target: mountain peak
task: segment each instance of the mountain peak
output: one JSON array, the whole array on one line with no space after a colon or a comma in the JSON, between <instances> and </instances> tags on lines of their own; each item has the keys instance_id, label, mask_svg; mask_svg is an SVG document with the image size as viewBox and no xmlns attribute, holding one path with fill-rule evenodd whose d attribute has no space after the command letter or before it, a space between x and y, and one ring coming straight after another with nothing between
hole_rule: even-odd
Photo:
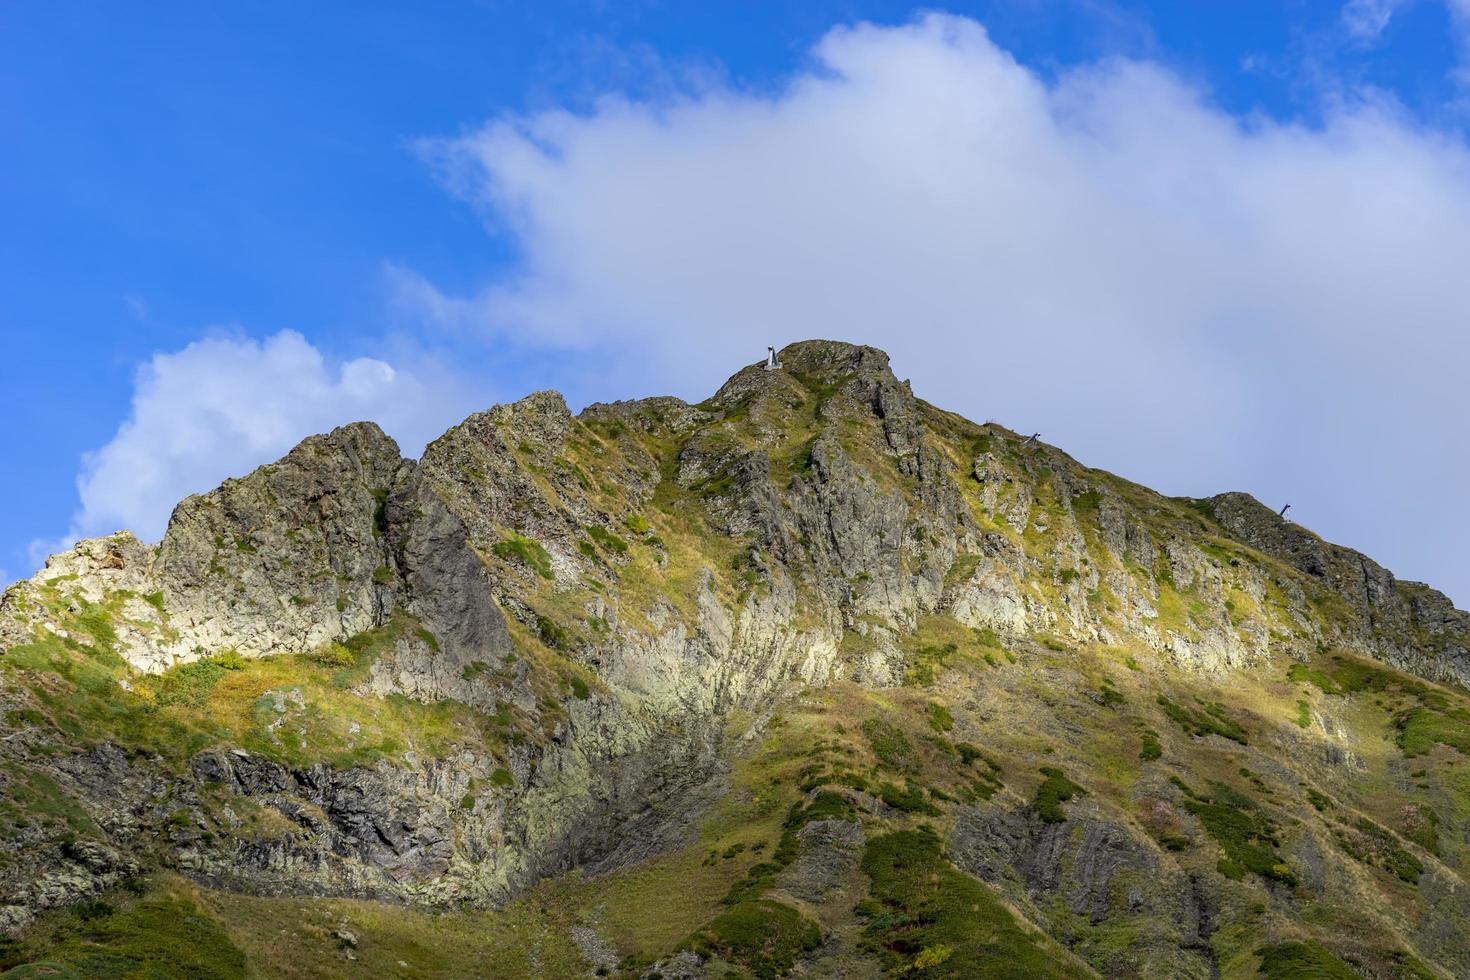
<instances>
[{"instance_id":1,"label":"mountain peak","mask_svg":"<svg viewBox=\"0 0 1470 980\"><path fill-rule=\"evenodd\" d=\"M892 372L887 353L874 347L829 340L807 340L786 345L777 354L778 369L768 371L765 359L742 368L728 379L710 400L709 404L720 407L731 405L759 391L774 392L795 382L810 390L829 390L855 382L870 392L881 388L896 389L902 386Z\"/></svg>"},{"instance_id":2,"label":"mountain peak","mask_svg":"<svg viewBox=\"0 0 1470 980\"><path fill-rule=\"evenodd\" d=\"M1440 595L1322 539L1244 494L1172 500L992 425L978 425L918 401L878 348L815 339L783 347L778 370L749 364L698 407L668 397L590 406L574 418L554 391L470 415L410 461L369 422L308 438L280 460L181 503L156 549L123 534L82 543L0 598L0 776L1 928L47 938L70 922L55 906L101 899L87 916L164 901L120 886L140 869L171 869L197 878L177 901L254 904L220 931L269 950L309 894L389 901L412 941L395 939L365 910L348 931L387 974L433 946L430 908L486 938L508 934L492 908L552 876L561 883L513 915L539 916L543 973L701 976L914 974L924 962L955 975L982 975L998 941L1034 975L1211 975L1241 972L1239 922L1253 923L1248 956L1311 939L1318 966L1343 951L1374 976L1429 962L1421 974L1470 975L1470 853L1459 772L1470 749L1470 619ZM475 966L411 965L416 974L525 974L524 948L490 938ZM300 942L290 955L325 957L301 974L336 975L349 942Z\"/></svg>"}]
</instances>

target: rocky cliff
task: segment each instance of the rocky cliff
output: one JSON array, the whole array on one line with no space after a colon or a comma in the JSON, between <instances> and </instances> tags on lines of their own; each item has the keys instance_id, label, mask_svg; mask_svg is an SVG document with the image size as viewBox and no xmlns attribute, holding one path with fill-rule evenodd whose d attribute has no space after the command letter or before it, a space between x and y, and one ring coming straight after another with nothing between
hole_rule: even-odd
<instances>
[{"instance_id":1,"label":"rocky cliff","mask_svg":"<svg viewBox=\"0 0 1470 980\"><path fill-rule=\"evenodd\" d=\"M876 349L814 340L785 348L780 371L747 366L699 406L667 398L591 406L576 417L549 391L470 417L410 461L369 422L308 439L281 460L180 504L156 548L123 533L81 543L0 600L0 784L0 924L14 936L12 957L122 955L96 935L58 939L58 916L116 895L191 888L195 905L276 896L350 897L426 909L508 909L536 885L548 940L573 967L498 949L502 972L776 976L1087 974L1219 977L1295 964L1365 976L1470 975L1467 893L1470 614L1235 493L1202 500L1167 499L993 424L977 425L920 401ZM585 903L662 873L687 899L663 917L678 929L609 925ZM355 934L308 955L367 957ZM224 920L230 941L251 952L247 927Z\"/></svg>"}]
</instances>

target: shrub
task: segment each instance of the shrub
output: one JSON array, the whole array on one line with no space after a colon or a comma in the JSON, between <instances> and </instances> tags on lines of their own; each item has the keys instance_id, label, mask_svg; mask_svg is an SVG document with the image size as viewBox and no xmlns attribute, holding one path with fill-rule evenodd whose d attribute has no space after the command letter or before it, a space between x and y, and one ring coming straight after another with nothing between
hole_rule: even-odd
<instances>
[{"instance_id":1,"label":"shrub","mask_svg":"<svg viewBox=\"0 0 1470 980\"><path fill-rule=\"evenodd\" d=\"M1207 794L1196 793L1176 777L1173 782L1186 794L1185 807L1196 816L1224 853L1217 869L1223 874L1238 880L1248 872L1291 885L1296 884L1296 878L1277 852L1278 841L1274 824L1249 798L1219 782L1213 782Z\"/></svg>"},{"instance_id":2,"label":"shrub","mask_svg":"<svg viewBox=\"0 0 1470 980\"><path fill-rule=\"evenodd\" d=\"M528 567L541 577L549 580L553 578L549 553L541 544L512 531L509 536L494 545L491 550L495 556L504 560L519 563Z\"/></svg>"},{"instance_id":3,"label":"shrub","mask_svg":"<svg viewBox=\"0 0 1470 980\"><path fill-rule=\"evenodd\" d=\"M538 635L547 646L560 650L567 647L569 638L565 629L546 616L538 614L536 618Z\"/></svg>"},{"instance_id":4,"label":"shrub","mask_svg":"<svg viewBox=\"0 0 1470 980\"><path fill-rule=\"evenodd\" d=\"M1061 804L1084 792L1082 788L1068 779L1060 770L1053 767L1043 767L1040 771L1046 778L1038 788L1033 804L1037 813L1045 823L1060 823L1065 821L1066 817Z\"/></svg>"},{"instance_id":5,"label":"shrub","mask_svg":"<svg viewBox=\"0 0 1470 980\"><path fill-rule=\"evenodd\" d=\"M620 555L626 554L629 546L625 540L598 525L587 525L586 530L593 541L605 551Z\"/></svg>"},{"instance_id":6,"label":"shrub","mask_svg":"<svg viewBox=\"0 0 1470 980\"><path fill-rule=\"evenodd\" d=\"M920 648L914 655L905 675L905 683L914 686L927 686L932 684L943 670L947 667L958 652L958 645L951 642L941 645L927 645Z\"/></svg>"},{"instance_id":7,"label":"shrub","mask_svg":"<svg viewBox=\"0 0 1470 980\"><path fill-rule=\"evenodd\" d=\"M246 659L236 649L230 648L221 651L214 656L213 661L224 669L230 671L242 670L247 666Z\"/></svg>"},{"instance_id":8,"label":"shrub","mask_svg":"<svg viewBox=\"0 0 1470 980\"><path fill-rule=\"evenodd\" d=\"M1400 714L1394 721L1398 732L1396 742L1405 755L1411 758L1428 753L1437 742L1451 747L1466 755L1470 755L1470 713L1460 708L1442 712L1429 707L1421 706L1412 708Z\"/></svg>"},{"instance_id":9,"label":"shrub","mask_svg":"<svg viewBox=\"0 0 1470 980\"><path fill-rule=\"evenodd\" d=\"M765 898L739 903L697 930L684 944L706 958L717 956L745 967L759 980L771 980L789 972L800 955L817 947L822 941L821 929L816 923L792 907Z\"/></svg>"},{"instance_id":10,"label":"shrub","mask_svg":"<svg viewBox=\"0 0 1470 980\"><path fill-rule=\"evenodd\" d=\"M883 783L878 788L878 795L886 805L902 812L911 813L920 813L931 816L940 816L940 811L924 797L923 790L911 781L901 788L891 783Z\"/></svg>"},{"instance_id":11,"label":"shrub","mask_svg":"<svg viewBox=\"0 0 1470 980\"><path fill-rule=\"evenodd\" d=\"M1162 747L1158 735L1150 731L1143 734L1140 752L1140 758L1144 761L1151 761L1159 759L1162 754Z\"/></svg>"},{"instance_id":12,"label":"shrub","mask_svg":"<svg viewBox=\"0 0 1470 980\"><path fill-rule=\"evenodd\" d=\"M207 703L214 686L227 669L210 659L203 659L173 668L164 673L155 700L157 704L165 706L176 705L198 707Z\"/></svg>"},{"instance_id":13,"label":"shrub","mask_svg":"<svg viewBox=\"0 0 1470 980\"><path fill-rule=\"evenodd\" d=\"M899 767L906 765L912 750L909 741L901 729L881 719L869 718L862 723L862 731L876 756L884 763L890 766Z\"/></svg>"},{"instance_id":14,"label":"shrub","mask_svg":"<svg viewBox=\"0 0 1470 980\"><path fill-rule=\"evenodd\" d=\"M1424 866L1413 854L1404 849L1392 833L1365 817L1358 817L1352 828L1358 832L1355 837L1339 830L1339 840L1350 855L1362 862L1380 866L1407 883L1416 884L1424 871Z\"/></svg>"},{"instance_id":15,"label":"shrub","mask_svg":"<svg viewBox=\"0 0 1470 980\"><path fill-rule=\"evenodd\" d=\"M311 655L311 659L324 666L338 669L351 667L355 665L357 661L355 654L348 647L338 643L329 643L317 648Z\"/></svg>"},{"instance_id":16,"label":"shrub","mask_svg":"<svg viewBox=\"0 0 1470 980\"><path fill-rule=\"evenodd\" d=\"M1262 958L1258 974L1271 980L1293 980L1297 978L1318 978L1322 980L1353 980L1359 976L1341 959L1328 951L1315 941L1289 941L1257 949L1256 954Z\"/></svg>"},{"instance_id":17,"label":"shrub","mask_svg":"<svg viewBox=\"0 0 1470 980\"><path fill-rule=\"evenodd\" d=\"M1215 734L1243 745L1248 743L1244 728L1227 716L1223 707L1217 703L1208 705L1201 711L1177 704L1160 693L1156 700L1167 715L1189 734L1200 736Z\"/></svg>"},{"instance_id":18,"label":"shrub","mask_svg":"<svg viewBox=\"0 0 1470 980\"><path fill-rule=\"evenodd\" d=\"M1043 937L1022 926L1013 915L984 885L957 870L942 856L939 838L927 827L881 834L866 842L861 867L871 880L870 898L858 904L857 913L867 920L863 944L879 958L889 975L911 977L1031 977L1040 980L1076 976L1076 972Z\"/></svg>"}]
</instances>

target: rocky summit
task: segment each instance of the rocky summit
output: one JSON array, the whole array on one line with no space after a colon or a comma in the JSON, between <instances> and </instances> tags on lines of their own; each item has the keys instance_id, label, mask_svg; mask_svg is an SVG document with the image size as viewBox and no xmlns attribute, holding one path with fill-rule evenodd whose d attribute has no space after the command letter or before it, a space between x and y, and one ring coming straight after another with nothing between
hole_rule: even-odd
<instances>
[{"instance_id":1,"label":"rocky summit","mask_svg":"<svg viewBox=\"0 0 1470 980\"><path fill-rule=\"evenodd\" d=\"M777 370L751 364L700 405L665 397L590 406L577 416L551 391L469 417L412 460L370 422L309 438L280 460L179 504L156 547L124 533L81 542L0 600L0 967L7 977L1446 977L1470 975L1470 614L1237 492L1206 499L1167 498L995 424L978 425L920 400L872 347L812 340L782 349Z\"/></svg>"}]
</instances>

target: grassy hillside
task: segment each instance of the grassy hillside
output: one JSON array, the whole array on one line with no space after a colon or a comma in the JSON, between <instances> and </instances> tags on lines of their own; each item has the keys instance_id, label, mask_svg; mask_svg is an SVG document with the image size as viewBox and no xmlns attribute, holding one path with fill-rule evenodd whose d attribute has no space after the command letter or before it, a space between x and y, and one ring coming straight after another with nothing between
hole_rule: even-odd
<instances>
[{"instance_id":1,"label":"grassy hillside","mask_svg":"<svg viewBox=\"0 0 1470 980\"><path fill-rule=\"evenodd\" d=\"M389 976L1420 977L1470 974L1470 701L1464 689L1466 619L1438 598L1234 494L1205 501L1166 498L993 424L977 425L915 399L871 349L815 342L783 350L784 372L743 371L698 407L666 399L592 407L575 418L549 393L473 417L435 442L418 465L382 459L370 468L402 483L289 501L279 477L251 475L185 510L251 526L187 543L211 571L204 599L169 583L169 541L140 564L103 539L6 594L0 695L7 735L0 743L0 879L18 898L0 901L6 976ZM280 642L250 655L188 638L221 635L220 622ZM353 586L308 539L358 549ZM296 644L259 610L274 600L291 623L320 611ZM360 500L374 511L337 526L321 499ZM439 579L463 541L474 571ZM273 580L304 591L270 597Z\"/></svg>"}]
</instances>

